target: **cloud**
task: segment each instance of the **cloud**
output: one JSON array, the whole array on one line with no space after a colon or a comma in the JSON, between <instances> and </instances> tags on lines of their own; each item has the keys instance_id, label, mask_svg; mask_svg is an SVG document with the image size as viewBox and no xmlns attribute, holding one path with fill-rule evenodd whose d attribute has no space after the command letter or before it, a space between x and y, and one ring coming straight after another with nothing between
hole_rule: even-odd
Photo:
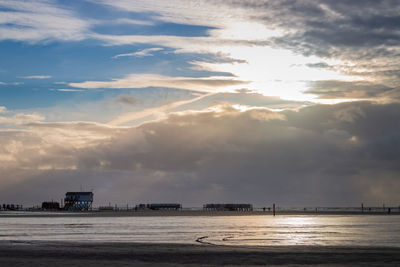
<instances>
[{"instance_id":1,"label":"cloud","mask_svg":"<svg viewBox=\"0 0 400 267\"><path fill-rule=\"evenodd\" d=\"M3 38L33 42L57 40L73 40L96 39L108 45L150 44L174 48L176 53L213 53L217 55L222 52L229 55L226 50L236 46L253 47L267 47L284 48L299 54L336 59L348 63L347 65L334 64L328 69L350 76L360 76L364 79L372 80L393 88L398 82L398 61L400 35L396 29L399 24L398 12L399 8L395 1L370 1L355 5L354 3L339 1L280 1L276 2L266 1L230 1L226 2L204 1L173 1L174 8L169 4L158 1L130 1L120 0L114 1L104 0L92 2L98 5L103 5L127 12L143 12L150 15L150 20L140 21L120 17L112 22L105 20L94 20L78 17L71 8L66 8L51 1L38 1L34 2L20 1L1 1L1 6L11 11L2 11L3 32ZM93 25L113 23L127 23L151 26L152 21L211 27L206 35L193 37L166 35L116 35L97 32ZM238 58L237 52L231 59L246 62L247 58ZM141 54L127 53L120 56L133 56Z\"/></svg>"},{"instance_id":2,"label":"cloud","mask_svg":"<svg viewBox=\"0 0 400 267\"><path fill-rule=\"evenodd\" d=\"M119 95L114 101L118 103L129 105L135 105L139 103L140 101L141 100L135 97L136 96L128 95Z\"/></svg>"},{"instance_id":3,"label":"cloud","mask_svg":"<svg viewBox=\"0 0 400 267\"><path fill-rule=\"evenodd\" d=\"M241 2L231 2L231 5L251 11L257 9L252 15L252 19L269 27L282 29L283 35L269 38L272 46L288 49L307 56L317 56L323 58L334 58L350 64L346 66L335 64L331 67L348 75L358 75L365 79L390 86L395 86L398 78L389 74L398 71L398 48L400 40L400 35L397 29L400 24L398 15L399 7L395 1L370 1L359 4L343 1L295 1L261 2L245 1ZM389 72L381 71L384 70L392 70Z\"/></svg>"},{"instance_id":4,"label":"cloud","mask_svg":"<svg viewBox=\"0 0 400 267\"><path fill-rule=\"evenodd\" d=\"M111 81L87 81L79 83L69 83L69 86L74 87L90 89L99 88L134 88L157 87L177 88L181 89L203 91L213 91L236 85L246 84L248 82L235 79L236 78L221 76L215 76L202 78L182 77L174 77L152 74L132 74L120 79L115 79Z\"/></svg>"},{"instance_id":5,"label":"cloud","mask_svg":"<svg viewBox=\"0 0 400 267\"><path fill-rule=\"evenodd\" d=\"M88 36L88 37L102 41L107 45L117 46L139 44L150 44L173 48L175 49L174 53L197 53L201 54L214 53L219 54L223 48L231 46L242 46L265 45L265 40L256 40L226 39L212 36L202 37L193 37L169 35L116 35L93 33Z\"/></svg>"},{"instance_id":6,"label":"cloud","mask_svg":"<svg viewBox=\"0 0 400 267\"><path fill-rule=\"evenodd\" d=\"M85 90L79 89L55 89L56 91L67 92L80 92Z\"/></svg>"},{"instance_id":7,"label":"cloud","mask_svg":"<svg viewBox=\"0 0 400 267\"><path fill-rule=\"evenodd\" d=\"M41 201L43 196L40 185L51 180L56 192L64 193L65 188L73 187L76 182L94 186L97 202L118 201L124 204L127 198L135 202L175 200L186 205L200 205L206 202L249 202L258 205L275 202L281 205L357 205L362 202L376 205L383 202L396 206L399 187L400 127L397 122L400 115L400 104L374 104L370 102L354 102L334 105L314 105L295 111L274 112L264 109L239 109L229 105L221 104L199 112L182 112L171 114L165 119L132 127L111 127L84 122L68 123L29 123L29 130L0 131L0 167L3 173L0 194L11 199L20 199L27 190L31 200Z\"/></svg>"},{"instance_id":8,"label":"cloud","mask_svg":"<svg viewBox=\"0 0 400 267\"><path fill-rule=\"evenodd\" d=\"M114 46L141 44L172 48L175 53L194 53L204 55L199 59L191 60L192 70L233 73L238 79L247 81L250 76L255 85L247 85L253 90L264 90L265 94L269 86L277 87L280 83L270 84L274 80L300 80L293 72L310 80L356 79L381 85L393 89L391 96L400 94L397 88L399 77L399 45L400 36L397 30L399 9L395 2L387 1L368 1L356 6L351 2L317 1L230 1L226 2L204 1L173 1L173 5L156 1L128 1L122 0L112 1L104 0L92 2L110 8L110 13L116 9L125 12L144 12L147 16L146 20L134 20L127 18L118 18L114 21L79 17L72 7L66 8L51 1L28 2L24 1L0 2L1 6L11 11L2 11L3 35L0 29L0 38L31 42L66 41L91 39L105 45ZM167 35L160 31L155 34L131 34L123 35L101 33L95 26L101 24L133 24L145 26L154 26L158 23L173 23L209 27L205 34L198 36L183 36ZM159 47L134 52L115 55L114 58L149 56ZM301 81L291 87L301 89L290 89L304 98L312 96L302 94ZM216 56L213 64L207 64L207 57ZM285 50L295 54L297 58L281 52ZM261 71L260 63L266 68L267 75ZM300 62L296 69L292 66L293 61ZM355 10L363 10L361 14ZM330 94L329 98L336 97Z\"/></svg>"},{"instance_id":9,"label":"cloud","mask_svg":"<svg viewBox=\"0 0 400 267\"><path fill-rule=\"evenodd\" d=\"M95 135L109 137L109 135L119 131L125 129L120 127L113 127L109 125L91 122L78 121L74 122L47 122L33 121L35 122L30 122L23 124L29 128L38 129L46 129L51 131L53 130L57 131L61 130L65 131L65 134L71 134L73 135L78 133L80 135L85 132L92 136Z\"/></svg>"},{"instance_id":10,"label":"cloud","mask_svg":"<svg viewBox=\"0 0 400 267\"><path fill-rule=\"evenodd\" d=\"M364 3L355 7L354 3L345 2L305 1L281 1L277 2L263 1L233 1L220 3L210 2L203 2L193 15L194 1L176 1L176 9L170 9L167 4L154 1L144 3L140 1L134 3L124 0L119 1L101 1L105 4L125 10L155 11L157 20L179 23L210 26L217 28L208 31L208 37L146 36L121 36L93 35L94 38L99 38L111 45L119 45L133 43L151 43L174 48L177 52L206 53L213 53L217 54L225 50L227 46L263 46L279 48L284 48L307 57L314 56L339 60L339 63L325 62L304 64L308 67L321 70L329 70L345 76L355 77L387 87L395 88L398 83L398 43L400 36L395 29L399 21L398 16L398 6L393 2L389 1ZM216 63L206 70L213 71L221 71L220 63ZM268 32L269 29L273 34L250 35L259 29ZM205 10L224 10L219 15ZM254 36L265 36L260 40L254 39ZM243 37L250 34L246 44ZM201 61L194 68L201 69ZM320 72L312 77L321 77ZM362 10L362 16L355 10ZM392 94L399 94L396 88ZM235 15L228 16L225 11ZM232 73L242 70L239 68ZM240 57L238 60L247 60Z\"/></svg>"},{"instance_id":11,"label":"cloud","mask_svg":"<svg viewBox=\"0 0 400 267\"><path fill-rule=\"evenodd\" d=\"M11 124L20 125L31 122L40 121L44 120L46 118L45 117L39 114L35 113L28 114L24 113L17 113L11 116L0 116L0 124ZM1 111L0 113L5 113L6 109L4 108L5 109L0 109Z\"/></svg>"},{"instance_id":12,"label":"cloud","mask_svg":"<svg viewBox=\"0 0 400 267\"><path fill-rule=\"evenodd\" d=\"M87 40L108 46L140 44L172 48L175 53L197 53L187 55L192 69L217 73L210 77L175 77L152 74L133 74L111 80L70 83L71 89L57 89L63 91L76 91L95 88L133 88L164 87L200 91L192 95L167 96L157 108L139 95L144 102L138 108L136 96L121 95L112 100L126 105L111 105L114 110L99 118L109 122L108 126L89 122L44 122L45 116L28 111L15 113L0 106L0 122L4 128L10 125L16 129L0 130L0 145L1 197L17 200L29 195L29 201L41 201L49 183L60 193L80 183L95 185L100 192L96 194L100 202L109 199L117 201L174 201L199 205L206 201L236 202L243 201L261 204L276 202L292 205L356 205L365 200L375 203L398 203L400 139L398 119L400 115L399 98L399 6L396 1L307 1L150 1L94 1L129 12L144 12L149 20L139 21L123 18L112 21L80 18L72 8L52 1L0 1L0 40L16 40L32 43ZM155 35L117 35L97 32L99 24L135 24L147 27L165 22L210 27L202 36L176 36L150 31ZM306 102L284 100L278 97L267 97L258 93L273 94L274 84L288 84L277 89L277 95L291 96L300 91L325 99L376 99L382 103L356 102L333 105L312 105ZM142 50L114 57L151 55L155 50ZM134 127L113 127L109 125L127 125L138 121L142 124ZM143 123L144 117L151 118L153 122ZM75 116L86 116L81 112L75 112ZM245 84L248 90L240 90Z\"/></svg>"},{"instance_id":13,"label":"cloud","mask_svg":"<svg viewBox=\"0 0 400 267\"><path fill-rule=\"evenodd\" d=\"M32 75L30 76L23 76L18 78L31 79L48 79L53 77L49 75Z\"/></svg>"},{"instance_id":14,"label":"cloud","mask_svg":"<svg viewBox=\"0 0 400 267\"><path fill-rule=\"evenodd\" d=\"M213 95L215 93L207 93L209 94L204 94L188 100L177 101L163 105L158 107L145 109L144 110L125 113L119 115L108 123L111 125L119 125L145 118L151 116L165 117L166 112L178 107L198 101L209 96ZM157 118L152 119L158 119Z\"/></svg>"},{"instance_id":15,"label":"cloud","mask_svg":"<svg viewBox=\"0 0 400 267\"><path fill-rule=\"evenodd\" d=\"M171 113L178 112L199 111L218 106L218 103L223 103L228 105L232 105L238 108L245 110L263 108L270 110L295 110L310 104L309 102L304 102L284 100L278 97L269 97L256 93L251 93L250 91L236 90L235 93L229 93L225 92L221 93L192 93L191 98L183 100L177 100L175 99L163 105L136 111L131 111L120 114L108 123L112 125L123 125L127 124L132 125L136 125L147 121L164 119ZM117 100L123 100L118 97Z\"/></svg>"},{"instance_id":16,"label":"cloud","mask_svg":"<svg viewBox=\"0 0 400 267\"><path fill-rule=\"evenodd\" d=\"M329 80L321 81L309 82L310 89L309 89L304 93L314 94L321 98L328 99L335 99L339 98L346 99L363 99L361 98L370 99L384 99L386 95L390 92L399 89L397 88L393 88L380 84L375 84L370 82L360 81L347 81Z\"/></svg>"},{"instance_id":17,"label":"cloud","mask_svg":"<svg viewBox=\"0 0 400 267\"><path fill-rule=\"evenodd\" d=\"M46 1L42 0L36 1L26 1L17 0L13 1L0 1L0 7L4 10L0 12L0 40L12 40L25 41L31 43L59 40L66 41L75 41L85 39L87 33L93 23L91 21L78 18L70 8L57 5L55 1Z\"/></svg>"},{"instance_id":18,"label":"cloud","mask_svg":"<svg viewBox=\"0 0 400 267\"><path fill-rule=\"evenodd\" d=\"M240 93L252 93L253 91L246 88L243 88L235 90L235 92Z\"/></svg>"},{"instance_id":19,"label":"cloud","mask_svg":"<svg viewBox=\"0 0 400 267\"><path fill-rule=\"evenodd\" d=\"M219 3L211 1L202 1L200 2L196 0L183 1L175 0L166 3L162 1L135 1L117 0L115 1L105 0L99 1L92 1L98 4L99 3L126 11L151 13L153 18L158 21L161 21L180 24L216 26L217 27L221 26L221 24L226 22L227 18L231 18L240 19L247 16L242 11L234 8L229 8L229 6L223 3Z\"/></svg>"},{"instance_id":20,"label":"cloud","mask_svg":"<svg viewBox=\"0 0 400 267\"><path fill-rule=\"evenodd\" d=\"M228 92L224 92L211 94L191 102L188 104L181 105L179 108L175 108L170 111L200 110L206 109L213 106L217 103L224 103L247 110L247 109L258 108L265 108L269 110L296 110L302 107L307 106L313 103L308 102L284 100L278 97L269 96L265 96L261 94L243 89L239 89L232 93Z\"/></svg>"},{"instance_id":21,"label":"cloud","mask_svg":"<svg viewBox=\"0 0 400 267\"><path fill-rule=\"evenodd\" d=\"M324 62L319 62L317 63L310 63L306 64L307 67L314 68L328 68L328 69L332 67L328 64Z\"/></svg>"},{"instance_id":22,"label":"cloud","mask_svg":"<svg viewBox=\"0 0 400 267\"><path fill-rule=\"evenodd\" d=\"M14 86L20 85L25 83L22 82L11 82L7 83L3 82L0 82L0 85L16 85Z\"/></svg>"},{"instance_id":23,"label":"cloud","mask_svg":"<svg viewBox=\"0 0 400 267\"><path fill-rule=\"evenodd\" d=\"M109 23L120 24L127 24L140 25L151 26L155 24L151 21L140 20L124 18L120 18L116 19Z\"/></svg>"},{"instance_id":24,"label":"cloud","mask_svg":"<svg viewBox=\"0 0 400 267\"><path fill-rule=\"evenodd\" d=\"M138 50L140 51L130 53L120 54L117 55L112 57L112 58L127 57L141 57L152 56L154 55L150 52L154 52L163 50L163 48L147 48L149 49Z\"/></svg>"}]
</instances>

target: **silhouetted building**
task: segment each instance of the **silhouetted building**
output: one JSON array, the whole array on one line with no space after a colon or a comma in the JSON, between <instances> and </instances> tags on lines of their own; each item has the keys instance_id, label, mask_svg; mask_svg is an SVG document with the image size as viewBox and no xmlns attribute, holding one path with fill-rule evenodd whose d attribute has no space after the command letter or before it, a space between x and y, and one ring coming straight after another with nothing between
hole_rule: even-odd
<instances>
[{"instance_id":1,"label":"silhouetted building","mask_svg":"<svg viewBox=\"0 0 400 267\"><path fill-rule=\"evenodd\" d=\"M145 210L146 208L146 204L140 204L135 206L135 210Z\"/></svg>"},{"instance_id":2,"label":"silhouetted building","mask_svg":"<svg viewBox=\"0 0 400 267\"><path fill-rule=\"evenodd\" d=\"M204 210L215 211L252 211L253 209L253 208L252 204L206 204L202 206Z\"/></svg>"},{"instance_id":3,"label":"silhouetted building","mask_svg":"<svg viewBox=\"0 0 400 267\"><path fill-rule=\"evenodd\" d=\"M22 210L23 206L18 204L2 204L0 207L0 209L5 210L11 211L15 211Z\"/></svg>"},{"instance_id":4,"label":"silhouetted building","mask_svg":"<svg viewBox=\"0 0 400 267\"><path fill-rule=\"evenodd\" d=\"M43 202L42 205L42 210L59 210L60 208L60 204L57 202Z\"/></svg>"},{"instance_id":5,"label":"silhouetted building","mask_svg":"<svg viewBox=\"0 0 400 267\"><path fill-rule=\"evenodd\" d=\"M91 192L67 192L64 201L64 208L65 210L74 211L87 211L91 209L92 208L93 198L94 194Z\"/></svg>"},{"instance_id":6,"label":"silhouetted building","mask_svg":"<svg viewBox=\"0 0 400 267\"><path fill-rule=\"evenodd\" d=\"M114 208L111 206L99 206L99 211L114 211Z\"/></svg>"},{"instance_id":7,"label":"silhouetted building","mask_svg":"<svg viewBox=\"0 0 400 267\"><path fill-rule=\"evenodd\" d=\"M158 203L156 204L148 204L145 206L149 209L154 210L178 210L182 208L182 205L177 203ZM139 206L140 208L142 204L140 204Z\"/></svg>"}]
</instances>

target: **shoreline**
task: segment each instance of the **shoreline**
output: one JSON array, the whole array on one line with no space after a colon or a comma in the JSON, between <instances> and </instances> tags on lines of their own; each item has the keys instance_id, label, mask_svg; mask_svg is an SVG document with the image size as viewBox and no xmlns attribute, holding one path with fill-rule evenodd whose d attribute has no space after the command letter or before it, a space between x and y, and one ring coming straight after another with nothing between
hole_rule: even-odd
<instances>
[{"instance_id":1,"label":"shoreline","mask_svg":"<svg viewBox=\"0 0 400 267\"><path fill-rule=\"evenodd\" d=\"M57 241L51 242L43 241L19 242L1 241L0 246L0 265L5 266L15 265L36 266L147 266L232 266L253 266L268 265L291 266L295 265L342 266L400 266L400 248L386 247L314 246L271 246L267 247L255 246L213 246L205 244L131 243L91 242L63 242Z\"/></svg>"},{"instance_id":2,"label":"shoreline","mask_svg":"<svg viewBox=\"0 0 400 267\"><path fill-rule=\"evenodd\" d=\"M147 210L145 211L92 211L78 212L56 211L4 211L0 211L0 218L31 217L143 217L147 216L149 217L172 216L273 216L272 211L205 211L199 210L157 211ZM317 211L319 212L311 211L277 211L275 216L286 215L300 216L303 215L311 215L315 216L326 215L350 216L355 215L367 216L368 215L393 216L400 215L400 212L393 212L389 214L386 212L367 212L345 211Z\"/></svg>"}]
</instances>

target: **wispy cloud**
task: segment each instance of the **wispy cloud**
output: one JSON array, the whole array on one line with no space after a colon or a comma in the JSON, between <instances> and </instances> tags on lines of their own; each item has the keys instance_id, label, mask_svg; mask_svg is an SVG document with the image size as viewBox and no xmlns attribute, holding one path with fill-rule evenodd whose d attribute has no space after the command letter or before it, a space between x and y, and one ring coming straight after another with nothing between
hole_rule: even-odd
<instances>
[{"instance_id":1,"label":"wispy cloud","mask_svg":"<svg viewBox=\"0 0 400 267\"><path fill-rule=\"evenodd\" d=\"M73 87L90 89L101 88L134 88L157 87L175 88L180 89L200 91L210 91L214 92L220 89L222 90L234 86L246 84L248 82L239 80L235 78L222 76L215 76L202 78L186 77L175 77L152 74L132 74L120 79L115 79L111 81L87 81L79 83L70 83L69 86Z\"/></svg>"},{"instance_id":2,"label":"wispy cloud","mask_svg":"<svg viewBox=\"0 0 400 267\"><path fill-rule=\"evenodd\" d=\"M22 82L10 82L8 83L4 82L0 82L0 85L18 85L25 84Z\"/></svg>"},{"instance_id":3,"label":"wispy cloud","mask_svg":"<svg viewBox=\"0 0 400 267\"><path fill-rule=\"evenodd\" d=\"M386 96L398 88L393 88L382 85L364 81L353 81L327 80L320 80L322 81L309 82L309 89L304 93L314 94L321 98L328 99L371 99L382 99L388 97Z\"/></svg>"},{"instance_id":4,"label":"wispy cloud","mask_svg":"<svg viewBox=\"0 0 400 267\"><path fill-rule=\"evenodd\" d=\"M119 24L127 24L140 25L149 26L154 25L154 23L150 21L142 20L131 19L125 18L120 18L115 20L114 20L110 23Z\"/></svg>"},{"instance_id":5,"label":"wispy cloud","mask_svg":"<svg viewBox=\"0 0 400 267\"><path fill-rule=\"evenodd\" d=\"M164 49L162 48L149 48L145 49L130 53L120 54L114 56L111 58L128 57L140 57L153 56L153 54L152 52L160 51Z\"/></svg>"},{"instance_id":6,"label":"wispy cloud","mask_svg":"<svg viewBox=\"0 0 400 267\"><path fill-rule=\"evenodd\" d=\"M242 18L247 17L247 14L242 12L242 10L235 8L231 5L227 5L222 2L203 1L191 0L184 1L176 0L171 0L167 2L163 1L145 0L132 1L126 0L90 0L90 1L106 5L126 11L137 12L149 12L153 13L153 18L162 21L181 24L200 25L214 26L219 27L226 24L234 20L241 20Z\"/></svg>"},{"instance_id":7,"label":"wispy cloud","mask_svg":"<svg viewBox=\"0 0 400 267\"><path fill-rule=\"evenodd\" d=\"M113 125L121 125L128 122L141 119L152 115L164 116L165 117L167 111L178 107L187 104L189 104L207 97L212 95L215 93L209 93L187 100L178 101L164 105L159 107L147 109L137 112L130 112L123 114L119 115L119 116L108 123L108 124Z\"/></svg>"},{"instance_id":8,"label":"wispy cloud","mask_svg":"<svg viewBox=\"0 0 400 267\"><path fill-rule=\"evenodd\" d=\"M22 76L18 78L31 79L48 79L53 77L49 75L31 75L29 76Z\"/></svg>"},{"instance_id":9,"label":"wispy cloud","mask_svg":"<svg viewBox=\"0 0 400 267\"><path fill-rule=\"evenodd\" d=\"M55 89L56 91L65 92L80 92L85 90L79 89L70 89L66 88L68 89Z\"/></svg>"},{"instance_id":10,"label":"wispy cloud","mask_svg":"<svg viewBox=\"0 0 400 267\"><path fill-rule=\"evenodd\" d=\"M119 95L114 101L114 102L128 105L132 105L133 106L139 103L140 101L141 100L135 97L136 96L128 95Z\"/></svg>"},{"instance_id":11,"label":"wispy cloud","mask_svg":"<svg viewBox=\"0 0 400 267\"><path fill-rule=\"evenodd\" d=\"M0 40L12 40L25 41L33 43L57 40L62 40L67 41L84 39L86 34L93 23L92 21L79 18L71 9L64 7L58 6L56 2L52 1L27 1L15 0L13 1L0 1L0 8L12 11L0 11Z\"/></svg>"},{"instance_id":12,"label":"wispy cloud","mask_svg":"<svg viewBox=\"0 0 400 267\"><path fill-rule=\"evenodd\" d=\"M103 42L107 45L119 46L137 44L149 44L163 46L173 48L175 49L174 53L193 53L206 54L204 53L220 54L223 49L229 47L235 47L261 45L265 45L268 39L258 40L254 40L225 38L218 36L208 36L194 37L170 35L112 35L108 34L90 33L89 38L97 39Z\"/></svg>"}]
</instances>

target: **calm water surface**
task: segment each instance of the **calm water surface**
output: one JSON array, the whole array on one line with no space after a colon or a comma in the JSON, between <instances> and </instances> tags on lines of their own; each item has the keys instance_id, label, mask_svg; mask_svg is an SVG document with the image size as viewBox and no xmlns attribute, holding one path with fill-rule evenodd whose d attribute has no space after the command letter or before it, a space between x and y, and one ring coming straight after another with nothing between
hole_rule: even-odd
<instances>
[{"instance_id":1,"label":"calm water surface","mask_svg":"<svg viewBox=\"0 0 400 267\"><path fill-rule=\"evenodd\" d=\"M202 241L215 244L236 245L314 245L383 246L400 247L400 216L340 216L326 215L281 215L276 217L268 216L233 216L209 217L205 216L125 217L110 217L32 218L23 217L13 218L0 218L0 240L15 241L30 241L34 240L51 241L89 241L131 242L184 243L196 243L196 239L203 237Z\"/></svg>"}]
</instances>

